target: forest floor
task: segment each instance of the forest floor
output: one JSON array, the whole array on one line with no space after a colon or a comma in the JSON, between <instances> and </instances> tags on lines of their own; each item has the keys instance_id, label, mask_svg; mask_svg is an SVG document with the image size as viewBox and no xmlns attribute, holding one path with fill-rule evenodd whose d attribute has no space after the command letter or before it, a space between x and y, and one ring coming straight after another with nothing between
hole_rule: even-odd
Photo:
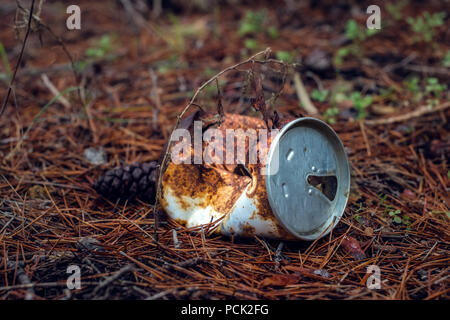
<instances>
[{"instance_id":1,"label":"forest floor","mask_svg":"<svg viewBox=\"0 0 450 320\"><path fill-rule=\"evenodd\" d=\"M439 13L447 11L443 2L404 1L382 7L382 29L375 33L366 29L366 4L351 5L301 2L225 5L204 11L194 8L165 7L159 18L135 5L133 15L121 5L130 1L76 1L81 9L81 30L66 30L66 9L60 2L46 1L39 16L42 26L34 21L14 84L13 94L0 120L0 299L402 299L449 299L450 141L449 107L450 19ZM295 116L308 114L299 103L291 73L300 74L321 119L328 121L342 139L351 163L352 183L350 198L343 217L331 234L314 242L281 241L258 238L206 237L183 227L159 212L158 242L154 241L154 215L152 205L144 202L116 204L98 197L91 185L106 170L125 163L157 160L181 110L185 107L196 88L219 71L244 59L270 46L274 58L298 65L289 75L275 106L280 114ZM5 97L26 30L27 15L20 11L15 24L16 3L0 4L0 97ZM244 91L246 72L232 72L219 78L226 112L260 116L249 107L249 93ZM278 91L283 81L280 70L262 69L266 96ZM380 267L381 289L374 290L366 287L368 265ZM81 289L67 290L68 266L81 267ZM218 102L214 84L203 91L197 103L211 109ZM103 153L106 160L94 165L84 154L89 147ZM175 248L172 229L176 230L179 243ZM74 61L74 71L69 58L57 36ZM29 8L30 1L23 1L24 7Z\"/></svg>"}]
</instances>

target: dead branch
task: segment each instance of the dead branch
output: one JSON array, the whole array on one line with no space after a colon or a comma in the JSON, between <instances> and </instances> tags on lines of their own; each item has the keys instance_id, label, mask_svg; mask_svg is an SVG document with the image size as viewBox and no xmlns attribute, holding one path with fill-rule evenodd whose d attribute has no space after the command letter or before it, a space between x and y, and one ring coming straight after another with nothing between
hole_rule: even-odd
<instances>
[{"instance_id":1,"label":"dead branch","mask_svg":"<svg viewBox=\"0 0 450 320\"><path fill-rule=\"evenodd\" d=\"M10 80L8 89L7 94L0 110L0 116L2 115L5 109L9 99L12 89L12 87L16 77L17 71L20 65L23 55L25 47L31 28L31 23L33 15L34 6L35 0L32 0L28 21L26 32L22 45L20 53L16 63L15 69L13 74Z\"/></svg>"},{"instance_id":2,"label":"dead branch","mask_svg":"<svg viewBox=\"0 0 450 320\"><path fill-rule=\"evenodd\" d=\"M69 109L71 108L71 104L70 103L65 97L61 95L61 93L53 84L45 73L44 73L40 75L43 83L56 98L57 96L57 101L58 101L64 106Z\"/></svg>"},{"instance_id":3,"label":"dead branch","mask_svg":"<svg viewBox=\"0 0 450 320\"><path fill-rule=\"evenodd\" d=\"M444 110L450 107L450 102L446 102L436 107L432 108L428 105L422 106L415 110L411 112L397 116L392 117L384 119L368 120L364 121L365 124L369 125L390 124L398 122L408 121L408 120L426 115L432 113Z\"/></svg>"},{"instance_id":4,"label":"dead branch","mask_svg":"<svg viewBox=\"0 0 450 320\"><path fill-rule=\"evenodd\" d=\"M308 114L313 115L317 115L318 111L311 101L302 81L299 73L295 71L294 76L294 80L295 90L303 108L305 109Z\"/></svg>"}]
</instances>

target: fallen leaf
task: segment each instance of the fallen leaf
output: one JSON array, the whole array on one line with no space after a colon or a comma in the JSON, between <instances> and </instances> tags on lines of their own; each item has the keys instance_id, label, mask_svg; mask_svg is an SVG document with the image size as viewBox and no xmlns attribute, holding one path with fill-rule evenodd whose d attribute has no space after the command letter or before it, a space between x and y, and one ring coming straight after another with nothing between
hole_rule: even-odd
<instances>
[{"instance_id":1,"label":"fallen leaf","mask_svg":"<svg viewBox=\"0 0 450 320\"><path fill-rule=\"evenodd\" d=\"M365 254L362 250L358 242L355 238L347 236L344 236L344 238L342 242L342 244L345 249L354 259L359 260L366 258Z\"/></svg>"},{"instance_id":2,"label":"fallen leaf","mask_svg":"<svg viewBox=\"0 0 450 320\"><path fill-rule=\"evenodd\" d=\"M301 276L297 274L275 274L271 276L264 279L261 283L261 287L274 286L284 286L292 284L295 284L299 282L301 278Z\"/></svg>"},{"instance_id":3,"label":"fallen leaf","mask_svg":"<svg viewBox=\"0 0 450 320\"><path fill-rule=\"evenodd\" d=\"M416 196L414 192L409 189L404 189L402 193L401 192L401 197L413 200L416 199Z\"/></svg>"}]
</instances>

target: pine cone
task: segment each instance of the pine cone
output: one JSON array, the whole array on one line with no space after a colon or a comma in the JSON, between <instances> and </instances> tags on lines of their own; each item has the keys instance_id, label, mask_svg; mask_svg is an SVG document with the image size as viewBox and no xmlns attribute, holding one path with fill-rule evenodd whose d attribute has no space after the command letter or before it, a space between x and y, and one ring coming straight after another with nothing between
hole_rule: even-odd
<instances>
[{"instance_id":1,"label":"pine cone","mask_svg":"<svg viewBox=\"0 0 450 320\"><path fill-rule=\"evenodd\" d=\"M154 160L153 162L142 163L138 163L119 167L109 170L94 183L93 187L100 195L113 201L119 200L123 201L127 200L132 201L138 198L153 204L155 202L156 192L156 187L158 171L157 169L158 165Z\"/></svg>"}]
</instances>

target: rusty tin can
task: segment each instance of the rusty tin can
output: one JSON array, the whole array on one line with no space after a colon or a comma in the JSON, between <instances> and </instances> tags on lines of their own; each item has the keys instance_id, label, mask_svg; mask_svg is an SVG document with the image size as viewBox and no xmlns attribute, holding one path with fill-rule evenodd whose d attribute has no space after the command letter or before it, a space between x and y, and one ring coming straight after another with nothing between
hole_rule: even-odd
<instances>
[{"instance_id":1,"label":"rusty tin can","mask_svg":"<svg viewBox=\"0 0 450 320\"><path fill-rule=\"evenodd\" d=\"M160 203L169 216L189 228L208 226L207 230L224 235L250 237L255 235L270 238L293 240L297 239L313 240L325 235L337 224L344 211L348 199L350 184L350 171L347 157L342 142L332 128L322 121L314 118L304 117L287 122L278 132L268 132L266 148L257 140L257 150L263 160L251 164L247 156L245 161L237 164L203 163L191 164L170 162L163 174ZM267 129L265 122L259 119L227 113L216 127L224 133L229 129L252 129L258 131ZM191 123L184 126L193 132ZM209 144L202 142L203 150ZM204 115L202 119L212 119ZM248 143L246 151L250 148Z\"/></svg>"}]
</instances>

